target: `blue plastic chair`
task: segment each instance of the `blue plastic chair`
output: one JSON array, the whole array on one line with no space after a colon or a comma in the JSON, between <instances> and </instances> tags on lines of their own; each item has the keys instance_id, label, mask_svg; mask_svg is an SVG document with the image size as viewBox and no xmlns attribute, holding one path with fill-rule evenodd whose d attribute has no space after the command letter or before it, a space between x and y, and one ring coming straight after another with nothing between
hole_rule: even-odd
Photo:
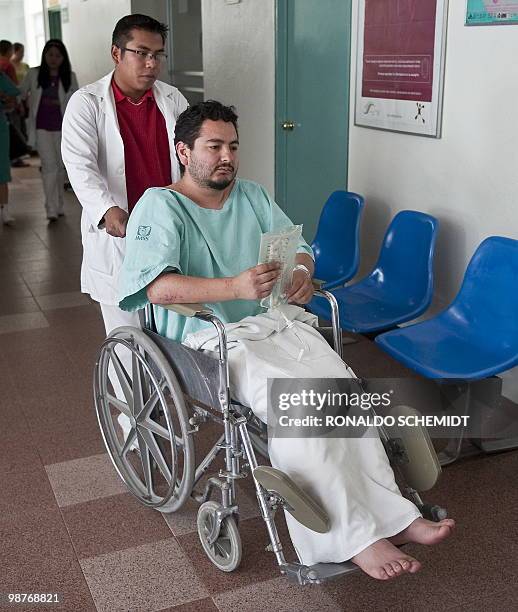
<instances>
[{"instance_id":1,"label":"blue plastic chair","mask_svg":"<svg viewBox=\"0 0 518 612\"><path fill-rule=\"evenodd\" d=\"M428 378L451 378L463 380L479 380L499 373L518 365L518 240L495 236L486 239L480 244L468 265L460 291L450 306L432 319L382 334L375 341L387 352L408 367Z\"/></svg>"},{"instance_id":2,"label":"blue plastic chair","mask_svg":"<svg viewBox=\"0 0 518 612\"><path fill-rule=\"evenodd\" d=\"M322 288L327 290L336 287L342 286L356 274L359 263L359 234L360 220L364 204L364 198L360 195L345 191L335 191L329 197L323 208L319 221L316 236L311 246L315 256L315 270L314 277L324 282Z\"/></svg>"},{"instance_id":3,"label":"blue plastic chair","mask_svg":"<svg viewBox=\"0 0 518 612\"><path fill-rule=\"evenodd\" d=\"M361 333L369 333L392 328L399 324L416 318L427 309L431 301L433 290L433 259L438 223L434 217L421 212L405 210L396 214L386 232L377 263L368 276L357 283L331 291L338 301L341 329ZM321 317L329 320L330 312L328 304L321 298L314 298L309 305L309 310Z\"/></svg>"},{"instance_id":4,"label":"blue plastic chair","mask_svg":"<svg viewBox=\"0 0 518 612\"><path fill-rule=\"evenodd\" d=\"M485 382L483 402L473 400L473 394L477 393L475 381L494 376L518 365L518 240L495 236L486 239L480 244L468 265L460 291L450 306L438 315L426 321L379 335L375 340L381 348L406 366L430 379L452 379L465 382L464 414L472 416L475 423L484 422L491 426L488 409L494 409L500 397L501 381L495 378ZM486 452L511 449L518 447L518 437L499 438L492 431L489 436L475 434L474 444ZM443 465L453 462L460 456L463 437L469 429L464 426L457 441L451 440L446 449L439 455ZM496 390L488 401L488 387Z\"/></svg>"}]
</instances>

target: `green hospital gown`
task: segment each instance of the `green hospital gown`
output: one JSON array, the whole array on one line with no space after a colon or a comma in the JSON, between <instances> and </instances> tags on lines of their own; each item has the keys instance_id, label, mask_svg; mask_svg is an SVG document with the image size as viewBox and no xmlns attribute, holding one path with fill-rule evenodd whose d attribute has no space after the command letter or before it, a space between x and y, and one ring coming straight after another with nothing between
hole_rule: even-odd
<instances>
[{"instance_id":1,"label":"green hospital gown","mask_svg":"<svg viewBox=\"0 0 518 612\"><path fill-rule=\"evenodd\" d=\"M222 208L217 210L202 208L187 197L166 188L151 188L145 192L130 216L126 233L126 253L119 279L119 305L124 310L132 311L143 308L148 303L146 287L163 272L175 270L184 275L208 278L232 277L257 264L262 233L281 229L293 223L270 197L264 188L254 182L238 179ZM180 341L188 334L198 331L210 324L194 318L187 318L155 305L154 311L158 334ZM247 316L258 314L265 311L256 300L234 300L225 302L207 304L224 323L235 322ZM298 250L312 256L311 248L301 239Z\"/></svg>"}]
</instances>

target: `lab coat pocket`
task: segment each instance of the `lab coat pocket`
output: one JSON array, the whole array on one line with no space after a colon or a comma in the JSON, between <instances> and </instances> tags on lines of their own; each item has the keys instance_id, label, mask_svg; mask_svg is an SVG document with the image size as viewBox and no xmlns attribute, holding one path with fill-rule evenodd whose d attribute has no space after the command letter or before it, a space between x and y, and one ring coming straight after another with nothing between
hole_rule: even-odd
<instances>
[{"instance_id":1,"label":"lab coat pocket","mask_svg":"<svg viewBox=\"0 0 518 612\"><path fill-rule=\"evenodd\" d=\"M88 268L97 273L112 276L114 269L114 256L112 243L113 239L107 234L105 230L99 230L90 225L86 238L84 248L85 254L85 258Z\"/></svg>"}]
</instances>

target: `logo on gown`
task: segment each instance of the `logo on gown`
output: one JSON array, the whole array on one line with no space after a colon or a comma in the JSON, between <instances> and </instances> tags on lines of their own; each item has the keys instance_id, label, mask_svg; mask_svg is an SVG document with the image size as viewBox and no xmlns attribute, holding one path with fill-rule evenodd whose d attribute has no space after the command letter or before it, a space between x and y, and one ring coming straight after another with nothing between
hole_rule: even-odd
<instances>
[{"instance_id":1,"label":"logo on gown","mask_svg":"<svg viewBox=\"0 0 518 612\"><path fill-rule=\"evenodd\" d=\"M137 232L136 239L139 240L148 240L151 232L151 226L139 226Z\"/></svg>"}]
</instances>

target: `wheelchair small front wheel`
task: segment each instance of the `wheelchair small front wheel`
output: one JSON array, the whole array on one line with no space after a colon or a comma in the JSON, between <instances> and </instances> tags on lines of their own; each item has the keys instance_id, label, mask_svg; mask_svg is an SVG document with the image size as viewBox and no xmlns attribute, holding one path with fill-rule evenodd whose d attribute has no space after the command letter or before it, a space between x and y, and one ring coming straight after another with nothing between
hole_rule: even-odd
<instances>
[{"instance_id":1,"label":"wheelchair small front wheel","mask_svg":"<svg viewBox=\"0 0 518 612\"><path fill-rule=\"evenodd\" d=\"M197 525L198 533L203 549L213 564L221 570L225 572L230 572L235 570L240 564L242 556L242 547L241 540L236 521L234 517L230 515L223 518L221 524L219 532L215 541L211 544L210 539L217 521L217 511L223 507L215 501L207 501L200 506L197 518Z\"/></svg>"}]
</instances>

